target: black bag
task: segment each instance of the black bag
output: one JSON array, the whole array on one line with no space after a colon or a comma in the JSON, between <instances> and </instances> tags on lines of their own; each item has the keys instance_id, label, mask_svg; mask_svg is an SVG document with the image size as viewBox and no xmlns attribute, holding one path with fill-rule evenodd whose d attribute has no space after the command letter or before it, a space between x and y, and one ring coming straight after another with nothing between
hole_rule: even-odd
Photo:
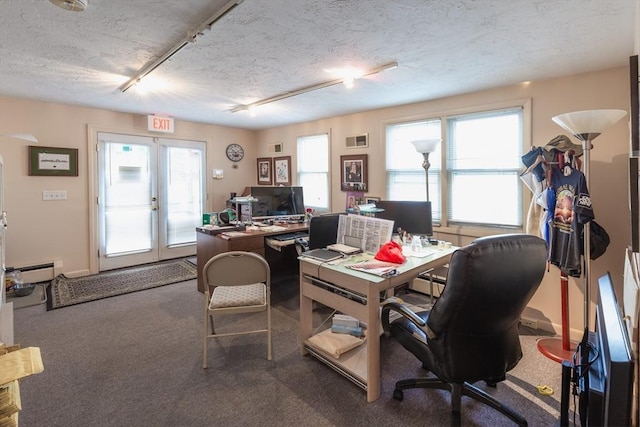
<instances>
[{"instance_id":1,"label":"black bag","mask_svg":"<svg viewBox=\"0 0 640 427\"><path fill-rule=\"evenodd\" d=\"M594 260L598 258L605 253L608 246L610 242L610 238L608 234L605 229L601 226L593 219L590 223L590 259ZM583 241L583 237L581 240Z\"/></svg>"}]
</instances>

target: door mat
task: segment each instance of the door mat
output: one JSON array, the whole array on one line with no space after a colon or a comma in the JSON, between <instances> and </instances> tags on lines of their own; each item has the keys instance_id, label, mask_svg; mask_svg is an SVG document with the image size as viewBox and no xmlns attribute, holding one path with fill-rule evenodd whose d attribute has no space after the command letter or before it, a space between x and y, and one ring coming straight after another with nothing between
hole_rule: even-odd
<instances>
[{"instance_id":1,"label":"door mat","mask_svg":"<svg viewBox=\"0 0 640 427\"><path fill-rule=\"evenodd\" d=\"M51 310L77 304L148 289L185 281L197 278L197 271L196 266L184 259L179 259L114 270L77 278L69 278L62 274L53 279L47 290L47 310Z\"/></svg>"}]
</instances>

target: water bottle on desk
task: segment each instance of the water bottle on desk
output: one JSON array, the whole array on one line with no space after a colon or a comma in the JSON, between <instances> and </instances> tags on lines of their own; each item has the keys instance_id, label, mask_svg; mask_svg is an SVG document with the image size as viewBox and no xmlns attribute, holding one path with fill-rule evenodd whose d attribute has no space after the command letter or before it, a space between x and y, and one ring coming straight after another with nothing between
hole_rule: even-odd
<instances>
[{"instance_id":1,"label":"water bottle on desk","mask_svg":"<svg viewBox=\"0 0 640 427\"><path fill-rule=\"evenodd\" d=\"M420 237L416 235L413 235L411 239L411 251L415 253L419 253L422 249L422 245Z\"/></svg>"}]
</instances>

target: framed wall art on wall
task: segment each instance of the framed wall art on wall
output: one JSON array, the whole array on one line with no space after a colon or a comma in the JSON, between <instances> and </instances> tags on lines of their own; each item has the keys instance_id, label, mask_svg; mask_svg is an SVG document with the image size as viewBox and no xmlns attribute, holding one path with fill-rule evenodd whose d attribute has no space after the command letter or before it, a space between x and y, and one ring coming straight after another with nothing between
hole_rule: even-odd
<instances>
[{"instance_id":1,"label":"framed wall art on wall","mask_svg":"<svg viewBox=\"0 0 640 427\"><path fill-rule=\"evenodd\" d=\"M29 175L34 176L78 176L78 149L62 148L34 146L29 146Z\"/></svg>"},{"instance_id":2,"label":"framed wall art on wall","mask_svg":"<svg viewBox=\"0 0 640 427\"><path fill-rule=\"evenodd\" d=\"M367 154L362 155L345 155L340 157L341 173L341 191L353 191L366 192L368 187Z\"/></svg>"},{"instance_id":3,"label":"framed wall art on wall","mask_svg":"<svg viewBox=\"0 0 640 427\"><path fill-rule=\"evenodd\" d=\"M272 162L272 158L257 158L257 167L258 185L272 185L273 183Z\"/></svg>"},{"instance_id":4,"label":"framed wall art on wall","mask_svg":"<svg viewBox=\"0 0 640 427\"><path fill-rule=\"evenodd\" d=\"M368 196L365 199L365 203L368 204L374 204L380 201L381 200L380 197L376 197Z\"/></svg>"},{"instance_id":5,"label":"framed wall art on wall","mask_svg":"<svg viewBox=\"0 0 640 427\"><path fill-rule=\"evenodd\" d=\"M276 157L273 159L274 177L274 185L280 185L291 186L291 175L290 170L291 160L291 156L286 156L282 157Z\"/></svg>"}]
</instances>

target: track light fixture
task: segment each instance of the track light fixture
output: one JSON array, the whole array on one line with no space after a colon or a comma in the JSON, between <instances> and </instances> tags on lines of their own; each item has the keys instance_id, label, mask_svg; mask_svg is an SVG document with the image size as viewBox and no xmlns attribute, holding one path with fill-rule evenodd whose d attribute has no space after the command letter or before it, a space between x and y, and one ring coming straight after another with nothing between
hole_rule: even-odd
<instances>
[{"instance_id":1,"label":"track light fixture","mask_svg":"<svg viewBox=\"0 0 640 427\"><path fill-rule=\"evenodd\" d=\"M291 91L289 91L267 98L248 104L241 104L236 106L229 110L234 113L236 112L250 110L255 107L263 105L296 96L313 91L339 84L344 84L348 87L353 84L355 77L351 76L346 78L340 78L321 83L308 86ZM398 67L398 62L391 62L362 73L359 77L363 77L367 76Z\"/></svg>"},{"instance_id":2,"label":"track light fixture","mask_svg":"<svg viewBox=\"0 0 640 427\"><path fill-rule=\"evenodd\" d=\"M143 78L172 57L176 53L189 44L195 42L197 38L203 35L205 30L210 29L218 21L237 6L245 0L231 0L207 19L199 25L183 39L163 53L155 60L146 65L134 76L122 85L120 87L121 92L124 92L136 84ZM51 0L55 3L57 1ZM64 0L57 0L61 2Z\"/></svg>"}]
</instances>

